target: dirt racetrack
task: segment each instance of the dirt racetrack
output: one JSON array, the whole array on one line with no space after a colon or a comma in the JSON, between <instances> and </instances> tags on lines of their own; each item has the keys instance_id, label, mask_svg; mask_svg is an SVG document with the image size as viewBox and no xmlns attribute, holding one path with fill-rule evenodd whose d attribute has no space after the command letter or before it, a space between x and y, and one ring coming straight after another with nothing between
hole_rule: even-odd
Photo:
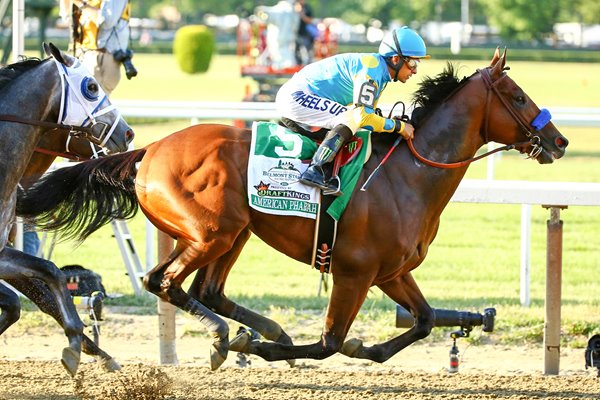
<instances>
[{"instance_id":1,"label":"dirt racetrack","mask_svg":"<svg viewBox=\"0 0 600 400\"><path fill-rule=\"evenodd\" d=\"M462 357L459 374L447 373L449 342L413 345L382 365L336 355L324 361L298 360L296 368L290 368L286 362L268 362L251 355L249 367L241 368L236 364L237 356L233 352L219 370L210 372L208 357L209 340L204 337L183 336L177 340L178 366L158 366L157 317L116 314L103 327L100 345L122 363L123 369L117 373L104 373L89 356L82 356L82 363L75 378L69 377L59 362L60 352L67 342L58 329L14 326L0 338L0 400L85 399L131 400L142 399L229 399L233 400L304 399L310 400L395 399L600 399L600 381L595 370L586 369L582 349L562 349L561 366L559 376L543 376L543 353L541 347L501 347L493 344L471 345L459 342ZM178 318L178 333L186 322Z\"/></svg>"}]
</instances>

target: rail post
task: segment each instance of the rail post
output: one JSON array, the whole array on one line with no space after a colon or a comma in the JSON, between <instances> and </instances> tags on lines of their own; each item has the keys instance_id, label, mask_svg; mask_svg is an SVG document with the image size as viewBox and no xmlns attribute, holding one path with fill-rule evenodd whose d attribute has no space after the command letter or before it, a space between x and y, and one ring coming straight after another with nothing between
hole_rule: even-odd
<instances>
[{"instance_id":1,"label":"rail post","mask_svg":"<svg viewBox=\"0 0 600 400\"><path fill-rule=\"evenodd\" d=\"M550 209L550 218L547 222L547 254L546 277L545 315L544 338L544 375L558 375L560 362L560 339L561 317L561 290L562 268L562 246L563 222L560 218L560 210L568 207L564 206L554 206L543 205L544 208Z\"/></svg>"},{"instance_id":2,"label":"rail post","mask_svg":"<svg viewBox=\"0 0 600 400\"><path fill-rule=\"evenodd\" d=\"M158 298L157 309L158 307L159 329L160 364L178 364L176 349L176 332L175 315L176 307ZM158 255L158 259L162 261L173 251L173 239L169 236L161 231L157 231Z\"/></svg>"}]
</instances>

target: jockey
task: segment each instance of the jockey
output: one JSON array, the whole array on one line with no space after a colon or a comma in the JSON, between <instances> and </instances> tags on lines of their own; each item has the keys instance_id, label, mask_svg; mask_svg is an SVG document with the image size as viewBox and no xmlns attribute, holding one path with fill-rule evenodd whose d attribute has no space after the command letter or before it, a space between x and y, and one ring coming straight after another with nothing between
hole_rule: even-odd
<instances>
[{"instance_id":1,"label":"jockey","mask_svg":"<svg viewBox=\"0 0 600 400\"><path fill-rule=\"evenodd\" d=\"M283 121L289 120L304 125L320 127L330 130L314 155L309 168L302 174L300 181L305 184L318 187L329 192L339 193L339 189L331 179L325 179L323 168L324 164L331 162L344 143L350 139L359 128L377 132L395 132L408 139L413 137L414 129L411 125L395 118L389 119L378 115L375 110L379 99L388 82L397 81L404 83L416 72L421 59L428 58L424 41L416 32L405 26L393 30L387 33L380 44L378 53L353 53L341 54L321 60L306 66L281 87L277 94L276 105Z\"/></svg>"}]
</instances>

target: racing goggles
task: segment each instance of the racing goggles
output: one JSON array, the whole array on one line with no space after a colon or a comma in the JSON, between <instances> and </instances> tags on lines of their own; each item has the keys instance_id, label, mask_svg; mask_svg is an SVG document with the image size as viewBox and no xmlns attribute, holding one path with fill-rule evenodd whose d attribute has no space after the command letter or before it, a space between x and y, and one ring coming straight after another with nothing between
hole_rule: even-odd
<instances>
[{"instance_id":1,"label":"racing goggles","mask_svg":"<svg viewBox=\"0 0 600 400\"><path fill-rule=\"evenodd\" d=\"M406 63L410 70L414 73L416 73L420 60L417 58L415 58L403 57L403 61Z\"/></svg>"}]
</instances>

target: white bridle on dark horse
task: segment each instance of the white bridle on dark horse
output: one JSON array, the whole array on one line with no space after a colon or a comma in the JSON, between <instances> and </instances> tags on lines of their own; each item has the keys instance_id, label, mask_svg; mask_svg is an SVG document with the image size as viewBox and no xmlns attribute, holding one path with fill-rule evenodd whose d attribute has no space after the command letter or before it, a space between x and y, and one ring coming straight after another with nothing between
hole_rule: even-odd
<instances>
[{"instance_id":1,"label":"white bridle on dark horse","mask_svg":"<svg viewBox=\"0 0 600 400\"><path fill-rule=\"evenodd\" d=\"M12 115L0 115L0 120L69 131L69 137L83 137L90 141L93 149L92 143L103 148L103 153L108 151L104 148L114 132L122 116L115 106L111 104L102 108L108 97L104 91L83 65L77 59L72 66L68 67L53 59L60 75L62 88L59 117L57 122L39 121ZM118 113L111 125L97 120L97 118L110 112Z\"/></svg>"}]
</instances>

